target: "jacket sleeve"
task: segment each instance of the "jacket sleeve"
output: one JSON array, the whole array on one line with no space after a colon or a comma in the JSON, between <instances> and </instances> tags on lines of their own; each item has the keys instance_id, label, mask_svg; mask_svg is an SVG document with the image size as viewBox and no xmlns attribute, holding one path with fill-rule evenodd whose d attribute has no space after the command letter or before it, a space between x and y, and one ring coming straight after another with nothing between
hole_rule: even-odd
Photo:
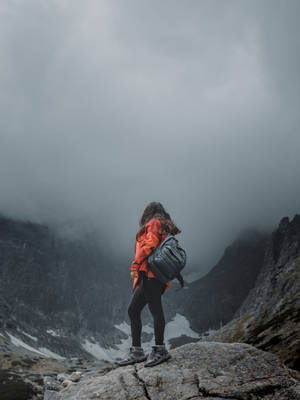
<instances>
[{"instance_id":1,"label":"jacket sleeve","mask_svg":"<svg viewBox=\"0 0 300 400\"><path fill-rule=\"evenodd\" d=\"M147 223L146 228L146 235L140 247L136 247L136 251L134 260L131 265L130 271L138 271L141 265L144 261L159 244L160 240L160 234L159 232L161 227L161 223L159 219L154 218Z\"/></svg>"}]
</instances>

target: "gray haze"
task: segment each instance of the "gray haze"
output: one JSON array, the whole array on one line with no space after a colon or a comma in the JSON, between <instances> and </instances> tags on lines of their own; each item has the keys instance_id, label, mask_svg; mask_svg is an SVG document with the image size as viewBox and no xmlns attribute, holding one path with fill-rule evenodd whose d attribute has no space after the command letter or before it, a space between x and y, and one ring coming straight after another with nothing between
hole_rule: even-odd
<instances>
[{"instance_id":1,"label":"gray haze","mask_svg":"<svg viewBox=\"0 0 300 400\"><path fill-rule=\"evenodd\" d=\"M149 201L161 201L183 231L181 238L188 252L189 261L205 269L216 260L241 229L251 226L271 230L283 216L300 212L299 60L299 22L300 2L291 0L253 1L190 1L6 0L0 2L0 109L1 131L0 162L1 186L0 211L6 215L59 225L74 220L91 224L100 229L106 244L126 267L131 256L139 217Z\"/></svg>"}]
</instances>

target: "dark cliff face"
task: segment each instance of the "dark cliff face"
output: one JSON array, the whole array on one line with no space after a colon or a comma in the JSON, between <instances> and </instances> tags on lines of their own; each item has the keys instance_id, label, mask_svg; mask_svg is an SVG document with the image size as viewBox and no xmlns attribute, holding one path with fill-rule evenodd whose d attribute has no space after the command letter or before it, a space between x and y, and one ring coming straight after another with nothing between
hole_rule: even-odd
<instances>
[{"instance_id":1,"label":"dark cliff face","mask_svg":"<svg viewBox=\"0 0 300 400\"><path fill-rule=\"evenodd\" d=\"M281 220L278 227L269 238L266 248L263 266L257 278L255 285L235 315L235 319L212 336L210 340L228 341L232 342L239 341L253 344L257 347L275 353L290 367L300 370L300 251L300 215L296 215L291 221L286 217Z\"/></svg>"},{"instance_id":2,"label":"dark cliff face","mask_svg":"<svg viewBox=\"0 0 300 400\"><path fill-rule=\"evenodd\" d=\"M252 311L257 311L263 307L263 303L270 297L274 296L274 289L276 281L276 275L286 269L288 263L300 255L300 215L296 215L292 221L290 222L288 217L282 218L277 229L272 234L268 240L265 253L263 266L256 282L255 286L241 307L238 313L242 313ZM286 285L288 285L288 274L286 274L287 280ZM281 295L284 295L286 291L284 289Z\"/></svg>"},{"instance_id":3,"label":"dark cliff face","mask_svg":"<svg viewBox=\"0 0 300 400\"><path fill-rule=\"evenodd\" d=\"M71 351L71 355L76 355L73 339L91 335L97 338L104 346L108 340L115 338L113 324L120 322L124 319L124 305L122 301L122 292L124 285L120 286L120 271L116 272L93 236L87 236L79 240L70 240L59 238L48 228L42 225L12 220L7 218L0 217L0 330L13 332L20 328L33 336L44 338L44 342L61 354ZM46 330L54 330L61 333L60 338L47 334ZM64 344L62 337L66 339Z\"/></svg>"},{"instance_id":4,"label":"dark cliff face","mask_svg":"<svg viewBox=\"0 0 300 400\"><path fill-rule=\"evenodd\" d=\"M231 246L227 247L223 255L220 260L212 270L205 276L187 285L186 289L172 294L167 302L169 309L174 310L184 315L189 319L192 328L199 332L204 332L210 329L216 329L230 320L243 301L254 284L262 265L267 235L253 231L247 231L236 240Z\"/></svg>"}]
</instances>

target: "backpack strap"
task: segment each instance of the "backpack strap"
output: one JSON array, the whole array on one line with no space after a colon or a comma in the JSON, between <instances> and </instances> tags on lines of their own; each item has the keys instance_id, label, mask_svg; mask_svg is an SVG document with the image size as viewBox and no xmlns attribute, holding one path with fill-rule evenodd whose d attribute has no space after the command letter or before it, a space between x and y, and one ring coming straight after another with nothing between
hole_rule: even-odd
<instances>
[{"instance_id":1,"label":"backpack strap","mask_svg":"<svg viewBox=\"0 0 300 400\"><path fill-rule=\"evenodd\" d=\"M182 289L184 286L184 281L182 276L180 272L176 277L179 282L181 286Z\"/></svg>"}]
</instances>

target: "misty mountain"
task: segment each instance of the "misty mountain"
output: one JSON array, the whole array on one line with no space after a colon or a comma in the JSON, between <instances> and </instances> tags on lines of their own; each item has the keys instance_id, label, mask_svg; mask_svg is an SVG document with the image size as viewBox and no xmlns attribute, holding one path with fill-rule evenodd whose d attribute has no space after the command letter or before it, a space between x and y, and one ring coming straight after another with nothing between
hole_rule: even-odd
<instances>
[{"instance_id":1,"label":"misty mountain","mask_svg":"<svg viewBox=\"0 0 300 400\"><path fill-rule=\"evenodd\" d=\"M108 348L112 357L128 345L130 336L127 309L131 294L131 281L127 269L112 265L96 237L87 233L81 238L65 238L58 235L49 228L43 225L0 217L0 332L4 334L5 339L0 348L8 351L10 342L20 340L36 349L45 348L59 355L69 357L102 358L102 349ZM285 264L282 253L287 257L299 251L297 218L290 223L283 219L278 229L272 235L249 229L240 234L234 242L226 248L218 263L203 277L185 285L185 289L179 289L179 285L174 281L163 300L165 306L166 322L170 324L168 338L169 342L173 347L185 342L198 340L198 335L216 329L245 312L241 305L256 301L266 302L259 293L265 288L271 288L263 282L272 282L273 263ZM142 316L144 325L152 326L152 319L147 306ZM150 342L153 337L153 331L143 331L143 340ZM184 324L185 336L176 327ZM253 300L245 300L251 295ZM284 286L285 272L282 276Z\"/></svg>"},{"instance_id":2,"label":"misty mountain","mask_svg":"<svg viewBox=\"0 0 300 400\"><path fill-rule=\"evenodd\" d=\"M270 351L278 355L281 360L291 368L300 370L300 299L299 295L300 291L300 215L298 214L290 221L288 217L282 218L277 228L268 239L262 268L257 278L255 285L237 311L234 319L209 338L214 341L237 342L246 342L266 351Z\"/></svg>"},{"instance_id":3,"label":"misty mountain","mask_svg":"<svg viewBox=\"0 0 300 400\"><path fill-rule=\"evenodd\" d=\"M215 266L203 277L186 285L186 290L172 291L172 297L166 298L166 302L169 310L176 310L187 317L191 324L191 328L199 332L204 332L210 329L216 329L230 320L233 316L255 283L258 274L262 266L267 236L267 234L253 230L246 230L229 246L225 250L221 258Z\"/></svg>"},{"instance_id":4,"label":"misty mountain","mask_svg":"<svg viewBox=\"0 0 300 400\"><path fill-rule=\"evenodd\" d=\"M100 369L100 364L94 364L94 358L112 357L128 348L130 336L128 329L127 302L130 296L131 281L127 270L111 264L103 247L95 236L87 233L80 238L61 237L47 226L0 217L0 360L6 371L17 373L22 385L29 380L34 385L38 385L43 374L52 374L51 369L68 371L80 368L91 371ZM186 342L195 342L202 338L209 341L236 341L247 342L265 350L273 351L290 367L299 368L299 295L300 216L298 215L290 222L288 218L282 219L277 229L271 234L249 229L240 234L234 242L226 248L218 263L203 277L187 284L184 289L178 291L178 285L174 281L164 298L167 324L172 330L167 334L170 347L177 347ZM154 336L148 328L143 333L143 340L150 341ZM151 325L151 317L147 311L143 314L143 322ZM190 324L184 335L180 334L180 326L186 325L187 319ZM229 321L229 323L214 333L207 334ZM40 368L41 372L33 372L30 368ZM48 367L44 371L45 359Z\"/></svg>"},{"instance_id":5,"label":"misty mountain","mask_svg":"<svg viewBox=\"0 0 300 400\"><path fill-rule=\"evenodd\" d=\"M103 345L111 344L122 333L114 328L114 324L124 320L124 298L129 294L123 293L125 285L120 283L130 278L112 265L94 236L87 234L80 239L69 239L59 237L46 226L29 222L19 221L0 217L0 331L5 331L22 337L22 332L26 332L27 336L22 338L33 345L37 344L29 338L28 334L38 338L38 345L46 345L61 355L75 356L86 352L78 345L84 338L93 336Z\"/></svg>"},{"instance_id":6,"label":"misty mountain","mask_svg":"<svg viewBox=\"0 0 300 400\"><path fill-rule=\"evenodd\" d=\"M91 357L91 353L101 358L98 346L105 348L121 345L124 339L129 339L127 307L131 294L131 281L127 269L112 265L107 255L107 251L93 234L86 233L80 237L70 235L66 237L59 235L48 227L44 225L1 217L0 222L0 297L1 301L0 316L0 331L18 338L34 348L46 347L61 356L78 356ZM197 340L197 334L216 328L230 320L253 286L262 264L266 234L253 230L246 230L225 251L220 260L208 274L186 285L185 289L178 291L178 283L172 282L169 292L162 298L165 305L166 321L174 321L171 329L173 334L172 345L176 343L176 335L182 335L174 326L187 319L184 330L189 336L188 341ZM143 324L151 326L153 321L147 306L142 314ZM152 332L142 333L146 341L154 337ZM120 329L116 329L116 324L125 324ZM195 332L189 331L188 322ZM190 276L187 265L187 276ZM31 339L30 335L38 340Z\"/></svg>"}]
</instances>

